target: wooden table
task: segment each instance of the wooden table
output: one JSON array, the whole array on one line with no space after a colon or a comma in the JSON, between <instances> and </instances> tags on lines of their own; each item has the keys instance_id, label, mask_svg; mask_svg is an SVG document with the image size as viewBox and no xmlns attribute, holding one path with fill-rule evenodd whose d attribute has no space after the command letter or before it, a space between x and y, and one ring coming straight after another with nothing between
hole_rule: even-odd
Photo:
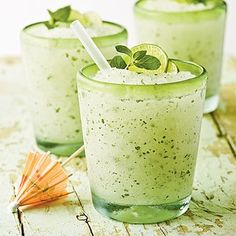
<instances>
[{"instance_id":1,"label":"wooden table","mask_svg":"<svg viewBox=\"0 0 236 236\"><path fill-rule=\"evenodd\" d=\"M74 173L70 182L70 187L74 192L62 204L55 204L25 211L20 214L12 214L7 210L7 206L14 194L16 184L21 172L26 154L31 150L35 150L36 146L34 142L28 107L27 89L21 62L16 58L0 58L0 235L53 236L93 235L97 236L150 235L170 236L181 235L207 235L232 236L236 235L236 107L236 59L228 57L224 67L223 84L221 92L222 99L219 110L204 117L203 122L200 147L191 205L189 210L182 216L174 220L152 225L135 225L125 224L108 219L98 214L92 206L87 176L85 159L77 159L68 167L68 171Z\"/></svg>"}]
</instances>

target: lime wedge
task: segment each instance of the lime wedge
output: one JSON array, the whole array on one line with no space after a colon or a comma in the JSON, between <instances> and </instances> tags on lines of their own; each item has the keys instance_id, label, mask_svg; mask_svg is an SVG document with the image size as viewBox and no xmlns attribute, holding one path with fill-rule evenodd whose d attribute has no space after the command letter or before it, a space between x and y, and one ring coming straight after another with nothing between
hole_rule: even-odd
<instances>
[{"instance_id":1,"label":"lime wedge","mask_svg":"<svg viewBox=\"0 0 236 236\"><path fill-rule=\"evenodd\" d=\"M165 72L171 73L175 73L173 72L177 73L179 70L175 63L169 60L168 67L167 66L167 71Z\"/></svg>"},{"instance_id":2,"label":"lime wedge","mask_svg":"<svg viewBox=\"0 0 236 236\"><path fill-rule=\"evenodd\" d=\"M132 71L139 73L152 74L158 74L166 72L166 71L168 64L168 57L166 53L158 46L153 44L141 44L131 48L131 50L133 54L138 51L146 51L146 54L149 55L156 57L160 62L161 64L159 68L155 70L147 70L143 68L140 68L134 65L129 66L129 70Z\"/></svg>"}]
</instances>

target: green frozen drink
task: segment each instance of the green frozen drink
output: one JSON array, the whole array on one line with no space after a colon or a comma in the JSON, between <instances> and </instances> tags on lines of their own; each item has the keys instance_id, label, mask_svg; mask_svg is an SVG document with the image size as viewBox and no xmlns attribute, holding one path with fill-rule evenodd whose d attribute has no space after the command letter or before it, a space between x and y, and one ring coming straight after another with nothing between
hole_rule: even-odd
<instances>
[{"instance_id":1,"label":"green frozen drink","mask_svg":"<svg viewBox=\"0 0 236 236\"><path fill-rule=\"evenodd\" d=\"M208 80L204 112L207 113L213 111L217 108L219 100L219 90L221 75L225 23L226 9L226 3L221 0L140 0L135 5L134 10L136 29L136 35L138 42L145 42L156 43L162 47L167 52L170 57L177 58L182 60L193 61L205 67L209 75Z\"/></svg>"},{"instance_id":2,"label":"green frozen drink","mask_svg":"<svg viewBox=\"0 0 236 236\"><path fill-rule=\"evenodd\" d=\"M82 69L77 78L83 134L93 203L96 209L101 213L119 221L134 223L155 223L174 218L184 213L188 208L191 196L195 165L196 161L205 94L206 80L206 71L200 66L193 63L168 59L169 66L162 73L154 74L136 73L131 65L131 70L113 68L98 72L97 65L91 65ZM143 70L142 64L134 62ZM142 56L139 52L139 60ZM142 63L147 62L146 58Z\"/></svg>"},{"instance_id":3,"label":"green frozen drink","mask_svg":"<svg viewBox=\"0 0 236 236\"><path fill-rule=\"evenodd\" d=\"M91 63L92 61L85 49L69 27L70 23L70 18L67 22L56 21L54 18L54 23L48 22L35 23L24 28L21 34L22 51L29 83L31 95L33 125L37 143L40 148L51 152L58 155L69 155L82 145L83 142L82 135L76 81L76 74L77 70ZM100 20L97 16L91 13L81 15L68 7L59 10L59 13L68 13L72 20L79 18L83 22L94 41L103 53L106 58L111 58L116 53L115 46L120 43L126 43L127 39L127 33L126 29L117 24ZM54 13L50 12L51 16L57 19L58 11Z\"/></svg>"}]
</instances>

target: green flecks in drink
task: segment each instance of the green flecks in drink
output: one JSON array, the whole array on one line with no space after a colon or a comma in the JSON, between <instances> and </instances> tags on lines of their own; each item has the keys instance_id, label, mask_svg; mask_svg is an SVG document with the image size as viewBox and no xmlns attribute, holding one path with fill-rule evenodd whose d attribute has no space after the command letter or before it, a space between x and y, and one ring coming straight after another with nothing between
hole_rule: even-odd
<instances>
[{"instance_id":1,"label":"green flecks in drink","mask_svg":"<svg viewBox=\"0 0 236 236\"><path fill-rule=\"evenodd\" d=\"M139 99L137 99L136 102L139 103L144 101L145 100Z\"/></svg>"},{"instance_id":2,"label":"green flecks in drink","mask_svg":"<svg viewBox=\"0 0 236 236\"><path fill-rule=\"evenodd\" d=\"M60 107L57 107L59 108L55 108L57 109L55 110L57 114L60 110Z\"/></svg>"},{"instance_id":3,"label":"green flecks in drink","mask_svg":"<svg viewBox=\"0 0 236 236\"><path fill-rule=\"evenodd\" d=\"M81 61L86 64L89 64L89 61L84 59L81 60Z\"/></svg>"},{"instance_id":4,"label":"green flecks in drink","mask_svg":"<svg viewBox=\"0 0 236 236\"><path fill-rule=\"evenodd\" d=\"M69 117L74 120L77 118L73 115L70 115Z\"/></svg>"},{"instance_id":5,"label":"green flecks in drink","mask_svg":"<svg viewBox=\"0 0 236 236\"><path fill-rule=\"evenodd\" d=\"M71 59L73 61L77 61L79 59L76 57L72 56Z\"/></svg>"},{"instance_id":6,"label":"green flecks in drink","mask_svg":"<svg viewBox=\"0 0 236 236\"><path fill-rule=\"evenodd\" d=\"M79 61L77 60L80 58L67 54L69 53L65 53L65 57L73 62Z\"/></svg>"}]
</instances>

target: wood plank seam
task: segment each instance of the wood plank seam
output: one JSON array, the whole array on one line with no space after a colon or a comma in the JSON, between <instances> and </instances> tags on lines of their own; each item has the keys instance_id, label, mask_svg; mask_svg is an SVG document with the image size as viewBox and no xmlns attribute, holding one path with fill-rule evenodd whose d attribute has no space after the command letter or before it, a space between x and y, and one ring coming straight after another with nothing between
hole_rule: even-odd
<instances>
[{"instance_id":1,"label":"wood plank seam","mask_svg":"<svg viewBox=\"0 0 236 236\"><path fill-rule=\"evenodd\" d=\"M167 231L159 224L157 224L157 225L164 236L168 236L167 235L165 231Z\"/></svg>"},{"instance_id":2,"label":"wood plank seam","mask_svg":"<svg viewBox=\"0 0 236 236\"><path fill-rule=\"evenodd\" d=\"M196 200L192 197L191 200L192 204L196 206L196 208L198 208L205 212L205 213L221 218L222 216L221 212L215 211L213 211L207 208L198 201ZM230 213L235 214L236 210L235 208L225 207L221 205L219 205L215 203L215 206L220 207L220 208L225 210ZM204 196L206 196L205 193Z\"/></svg>"},{"instance_id":3,"label":"wood plank seam","mask_svg":"<svg viewBox=\"0 0 236 236\"><path fill-rule=\"evenodd\" d=\"M130 236L130 231L129 233L128 225L126 224L124 224L124 226L128 236Z\"/></svg>"},{"instance_id":4,"label":"wood plank seam","mask_svg":"<svg viewBox=\"0 0 236 236\"><path fill-rule=\"evenodd\" d=\"M79 203L82 209L82 212L78 215L76 215L76 218L77 220L85 222L88 228L91 235L92 236L94 236L94 234L92 230L92 228L89 222L89 218L87 214L86 213L81 201L77 192L75 189L75 188L71 182L70 181L73 190L76 196L77 200Z\"/></svg>"},{"instance_id":5,"label":"wood plank seam","mask_svg":"<svg viewBox=\"0 0 236 236\"><path fill-rule=\"evenodd\" d=\"M21 236L25 236L24 225L22 220L23 214L22 210L21 212L20 209L19 210L18 208L16 213L13 213L17 221L18 227L17 227L19 231L19 233ZM16 197L16 193L14 184L12 183L13 190L14 196L15 197Z\"/></svg>"},{"instance_id":6,"label":"wood plank seam","mask_svg":"<svg viewBox=\"0 0 236 236\"><path fill-rule=\"evenodd\" d=\"M236 149L235 145L233 141L233 139L226 131L226 130L221 122L221 120L219 116L218 116L216 112L212 112L211 115L212 118L217 128L219 133L218 137L220 138L224 138L229 146L230 149L234 157L236 158Z\"/></svg>"}]
</instances>

